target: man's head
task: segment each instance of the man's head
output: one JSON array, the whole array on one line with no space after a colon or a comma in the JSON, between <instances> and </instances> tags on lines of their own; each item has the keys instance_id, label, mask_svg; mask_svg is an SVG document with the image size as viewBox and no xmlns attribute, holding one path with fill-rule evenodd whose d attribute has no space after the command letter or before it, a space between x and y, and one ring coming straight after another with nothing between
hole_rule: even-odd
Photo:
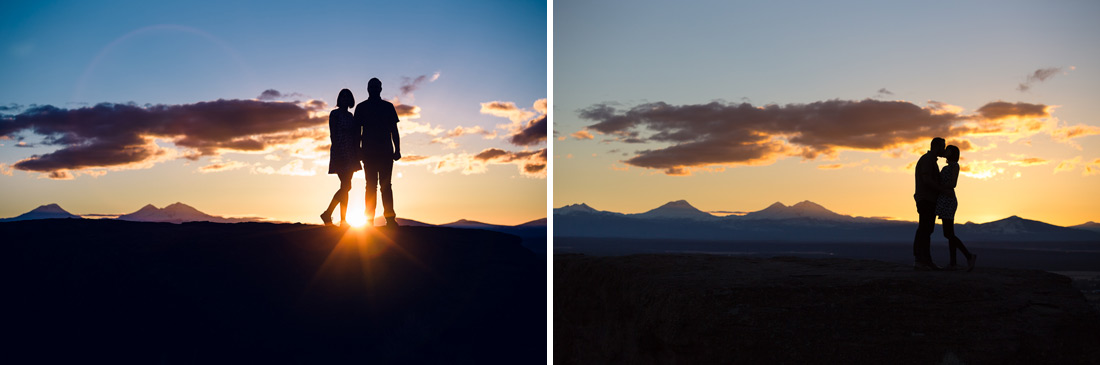
<instances>
[{"instance_id":1,"label":"man's head","mask_svg":"<svg viewBox=\"0 0 1100 365\"><path fill-rule=\"evenodd\" d=\"M943 157L945 154L945 146L946 144L944 139L939 137L934 137L931 143L931 148L930 152L934 155L938 157Z\"/></svg>"},{"instance_id":2,"label":"man's head","mask_svg":"<svg viewBox=\"0 0 1100 365\"><path fill-rule=\"evenodd\" d=\"M382 89L382 84L380 80L376 78L373 78L368 81L367 86L367 91L370 96L379 96Z\"/></svg>"}]
</instances>

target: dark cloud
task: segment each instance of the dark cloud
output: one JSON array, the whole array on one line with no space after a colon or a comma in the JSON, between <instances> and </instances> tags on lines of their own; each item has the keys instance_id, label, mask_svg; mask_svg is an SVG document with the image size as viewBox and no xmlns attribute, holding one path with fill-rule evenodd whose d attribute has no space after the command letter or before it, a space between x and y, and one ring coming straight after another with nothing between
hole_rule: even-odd
<instances>
[{"instance_id":1,"label":"dark cloud","mask_svg":"<svg viewBox=\"0 0 1100 365\"><path fill-rule=\"evenodd\" d=\"M884 88L880 88L877 92L878 96L893 95L894 95L894 93Z\"/></svg>"},{"instance_id":2,"label":"dark cloud","mask_svg":"<svg viewBox=\"0 0 1100 365\"><path fill-rule=\"evenodd\" d=\"M51 179L60 180L71 180L74 178L72 174L66 171L53 171L48 173L47 177Z\"/></svg>"},{"instance_id":3,"label":"dark cloud","mask_svg":"<svg viewBox=\"0 0 1100 365\"><path fill-rule=\"evenodd\" d=\"M1061 67L1052 67L1048 68L1038 69L1026 77L1026 81L1018 85L1017 90L1022 91L1027 91L1036 83L1042 82L1053 77L1063 70Z\"/></svg>"},{"instance_id":4,"label":"dark cloud","mask_svg":"<svg viewBox=\"0 0 1100 365\"><path fill-rule=\"evenodd\" d=\"M1007 117L1045 117L1049 116L1048 107L1042 104L1032 104L1020 102L1013 103L999 101L988 103L977 110L982 117L990 119L999 119Z\"/></svg>"},{"instance_id":5,"label":"dark cloud","mask_svg":"<svg viewBox=\"0 0 1100 365\"><path fill-rule=\"evenodd\" d=\"M547 119L546 115L542 115L541 117L530 121L527 124L521 131L512 135L509 141L514 144L524 146L533 145L546 140L547 136Z\"/></svg>"},{"instance_id":6,"label":"dark cloud","mask_svg":"<svg viewBox=\"0 0 1100 365\"><path fill-rule=\"evenodd\" d=\"M12 164L17 169L28 171L49 172L99 167L124 167L153 161L173 151L159 147L153 141L154 137L170 140L177 146L190 149L183 157L214 155L223 150L248 151L261 151L273 145L290 142L297 138L325 139L322 131L303 129L320 125L326 121L322 118L312 118L306 108L292 103L258 101L254 100L219 100L190 104L141 107L130 104L100 104L90 107L75 109L63 109L48 105L29 109L7 120L0 120L0 135L9 137L18 132L27 131L43 136L42 145L62 146L58 151L36 156Z\"/></svg>"},{"instance_id":7,"label":"dark cloud","mask_svg":"<svg viewBox=\"0 0 1100 365\"><path fill-rule=\"evenodd\" d=\"M260 94L257 98L258 100L267 101L302 97L303 95L299 93L290 93L286 94L282 93L277 90L273 89L267 89Z\"/></svg>"},{"instance_id":8,"label":"dark cloud","mask_svg":"<svg viewBox=\"0 0 1100 365\"><path fill-rule=\"evenodd\" d=\"M579 112L580 117L596 122L585 128L611 136L612 141L662 143L670 145L662 148L645 150L622 162L638 167L662 169L669 174L689 174L688 168L712 165L746 165L768 163L778 158L793 156L814 159L821 155L834 156L841 150L885 150L927 140L933 137L957 137L978 131L977 127L958 125L967 120L981 120L981 133L995 133L1006 129L995 120L1009 116L1030 117L1047 116L1046 106L1037 104L994 102L983 106L977 115L959 115L942 103L923 108L905 101L884 101L867 99L862 101L830 100L806 104L770 105L755 107L747 103L733 104L718 102L690 105L672 105L662 102L642 104L625 110L619 110L607 104L596 104ZM955 140L964 150L973 148L967 140Z\"/></svg>"},{"instance_id":9,"label":"dark cloud","mask_svg":"<svg viewBox=\"0 0 1100 365\"><path fill-rule=\"evenodd\" d=\"M402 77L402 82L400 88L402 95L408 95L419 88L422 83L435 81L440 75L439 71L431 75L421 75L414 78L406 77Z\"/></svg>"}]
</instances>

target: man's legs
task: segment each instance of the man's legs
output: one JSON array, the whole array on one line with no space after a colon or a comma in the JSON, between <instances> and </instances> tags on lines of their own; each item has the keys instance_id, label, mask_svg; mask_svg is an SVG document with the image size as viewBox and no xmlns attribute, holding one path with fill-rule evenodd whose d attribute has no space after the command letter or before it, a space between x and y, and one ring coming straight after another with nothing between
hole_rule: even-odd
<instances>
[{"instance_id":1,"label":"man's legs","mask_svg":"<svg viewBox=\"0 0 1100 365\"><path fill-rule=\"evenodd\" d=\"M913 247L913 252L916 262L922 264L932 265L932 261L930 253L930 246L931 236L934 230L936 217L935 213L936 201L917 201L917 208L919 216L918 228L916 232Z\"/></svg>"},{"instance_id":2,"label":"man's legs","mask_svg":"<svg viewBox=\"0 0 1100 365\"><path fill-rule=\"evenodd\" d=\"M378 164L371 161L364 161L364 171L366 180L365 211L368 225L373 227L376 208L377 194L377 186L379 173L378 168Z\"/></svg>"},{"instance_id":3,"label":"man's legs","mask_svg":"<svg viewBox=\"0 0 1100 365\"><path fill-rule=\"evenodd\" d=\"M393 196L391 178L393 166L393 162L392 161L380 162L378 168L378 181L380 185L380 193L381 193L384 210L383 214L387 221L388 222L392 221L396 216L393 206Z\"/></svg>"}]
</instances>

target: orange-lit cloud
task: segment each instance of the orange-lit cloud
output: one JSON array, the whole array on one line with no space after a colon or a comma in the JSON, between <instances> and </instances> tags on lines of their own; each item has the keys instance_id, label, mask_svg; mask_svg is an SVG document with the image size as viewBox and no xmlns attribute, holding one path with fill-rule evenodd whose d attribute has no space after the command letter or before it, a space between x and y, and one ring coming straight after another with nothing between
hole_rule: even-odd
<instances>
[{"instance_id":1,"label":"orange-lit cloud","mask_svg":"<svg viewBox=\"0 0 1100 365\"><path fill-rule=\"evenodd\" d=\"M818 165L817 168L822 169L829 170L860 166L869 162L868 158L861 161L842 164L834 164Z\"/></svg>"},{"instance_id":2,"label":"orange-lit cloud","mask_svg":"<svg viewBox=\"0 0 1100 365\"><path fill-rule=\"evenodd\" d=\"M570 135L576 139L581 140L587 140L594 139L594 136L589 132L585 129L582 129Z\"/></svg>"},{"instance_id":3,"label":"orange-lit cloud","mask_svg":"<svg viewBox=\"0 0 1100 365\"><path fill-rule=\"evenodd\" d=\"M523 109L516 106L514 102L491 101L493 102L489 102L481 103L480 113L507 118L518 124L535 116L536 112Z\"/></svg>"},{"instance_id":4,"label":"orange-lit cloud","mask_svg":"<svg viewBox=\"0 0 1100 365\"><path fill-rule=\"evenodd\" d=\"M228 161L224 162L216 162L199 168L198 171L202 173L208 173L224 171L233 170L241 168L248 166L246 163L238 161Z\"/></svg>"},{"instance_id":5,"label":"orange-lit cloud","mask_svg":"<svg viewBox=\"0 0 1100 365\"><path fill-rule=\"evenodd\" d=\"M836 158L841 150L882 151L893 157L901 157L903 151L922 153L931 137L944 137L964 151L980 150L967 137L984 136L1004 137L1012 141L1046 131L1054 133L1057 119L1051 116L1052 107L1040 104L996 101L985 104L974 114L962 114L962 108L939 102L930 102L925 108L903 101L884 101L867 99L859 101L833 100L805 104L771 105L756 107L746 103L730 104L718 102L690 105L672 105L662 102L646 103L624 110L605 104L597 104L580 111L580 117L595 122L581 130L600 133L607 137L603 142L644 143L664 146L640 151L622 162L639 167L664 170L669 175L684 175L703 167L767 164L786 157L800 157L809 161L821 157ZM1089 126L1073 126L1065 139L1087 135L1097 128ZM825 170L835 166L821 165Z\"/></svg>"},{"instance_id":6,"label":"orange-lit cloud","mask_svg":"<svg viewBox=\"0 0 1100 365\"><path fill-rule=\"evenodd\" d=\"M434 173L439 173L459 171L463 174L478 174L487 172L489 165L502 165L509 164L516 165L521 175L531 177L546 178L547 153L545 148L537 151L525 151L515 152L494 148L488 148L476 154L449 154L438 156L412 156L404 157L398 162L405 165L425 165Z\"/></svg>"},{"instance_id":7,"label":"orange-lit cloud","mask_svg":"<svg viewBox=\"0 0 1100 365\"><path fill-rule=\"evenodd\" d=\"M0 163L0 175L12 176L13 174L13 170L11 166L5 163Z\"/></svg>"},{"instance_id":8,"label":"orange-lit cloud","mask_svg":"<svg viewBox=\"0 0 1100 365\"><path fill-rule=\"evenodd\" d=\"M1079 166L1082 167L1082 175L1087 176L1100 174L1100 158L1094 159L1091 161L1083 161L1082 156L1077 156L1071 159L1062 160L1054 169L1054 173L1065 172L1070 172L1074 170Z\"/></svg>"},{"instance_id":9,"label":"orange-lit cloud","mask_svg":"<svg viewBox=\"0 0 1100 365\"><path fill-rule=\"evenodd\" d=\"M534 111L517 107L514 102L493 101L481 104L480 113L507 118L513 122L496 126L506 131L510 143L520 146L531 146L546 141L548 129L547 120L547 99L543 98L535 101L533 105Z\"/></svg>"}]
</instances>

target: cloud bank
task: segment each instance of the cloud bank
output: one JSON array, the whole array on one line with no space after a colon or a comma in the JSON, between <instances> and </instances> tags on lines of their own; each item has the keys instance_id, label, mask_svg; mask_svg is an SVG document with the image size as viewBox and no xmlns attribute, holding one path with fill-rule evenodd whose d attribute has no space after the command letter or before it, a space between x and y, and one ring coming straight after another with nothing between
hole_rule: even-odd
<instances>
[{"instance_id":1,"label":"cloud bank","mask_svg":"<svg viewBox=\"0 0 1100 365\"><path fill-rule=\"evenodd\" d=\"M932 101L925 108L906 101L886 101L867 99L858 101L846 100L829 100L805 104L769 105L758 107L747 104L713 102L705 104L673 105L663 102L648 103L621 110L609 104L596 104L578 112L580 117L594 122L573 135L578 138L589 137L588 131L603 134L610 142L665 144L661 148L642 150L623 162L638 167L663 170L669 175L685 175L696 169L725 166L769 164L780 158L796 156L811 160L821 157L834 158L843 150L883 151L910 146L922 146L934 136L947 138L965 149L974 148L966 137L999 135L1014 140L1045 131L1067 130L1066 135L1100 134L1089 126L1058 128L1050 106L1020 102L1013 103L1000 101L988 103L972 114L962 114L962 108Z\"/></svg>"},{"instance_id":2,"label":"cloud bank","mask_svg":"<svg viewBox=\"0 0 1100 365\"><path fill-rule=\"evenodd\" d=\"M18 161L11 166L18 170L47 173L50 178L72 178L66 171L93 168L121 169L142 168L169 158L183 157L195 160L203 156L214 156L226 151L245 152L262 152L303 139L321 140L327 138L326 131L311 129L327 122L326 118L312 115L319 109L327 106L324 102L310 101L303 104L254 100L220 100L192 104L143 106L105 103L77 109L58 108L50 105L33 107L17 115L5 117L0 122L0 136L11 138L27 132L45 137L39 145L60 146L59 150ZM167 141L184 150L180 152L157 144L157 140Z\"/></svg>"}]
</instances>

